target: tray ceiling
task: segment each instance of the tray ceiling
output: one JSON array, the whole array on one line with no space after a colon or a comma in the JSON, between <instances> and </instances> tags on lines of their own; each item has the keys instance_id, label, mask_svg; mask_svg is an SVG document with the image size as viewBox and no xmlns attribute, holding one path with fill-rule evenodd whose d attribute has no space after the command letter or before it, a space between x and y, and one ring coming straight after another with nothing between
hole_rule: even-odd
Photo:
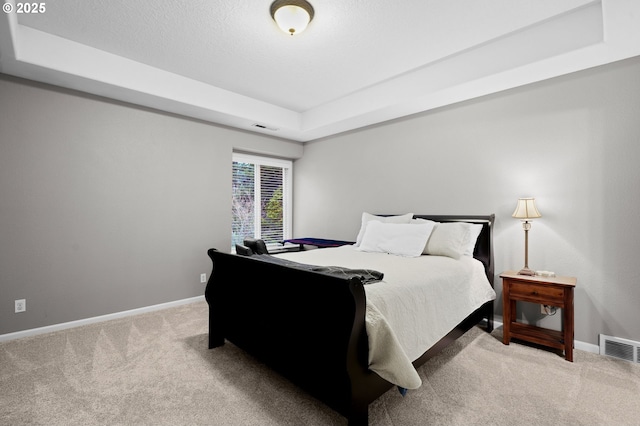
<instances>
[{"instance_id":1,"label":"tray ceiling","mask_svg":"<svg viewBox=\"0 0 640 426\"><path fill-rule=\"evenodd\" d=\"M0 72L36 80L259 133L304 142L599 65L640 54L640 2L629 0L408 0L393 3L386 0L312 0L316 16L305 32L292 37L280 31L269 15L270 0L136 0L48 0L43 14L3 13L0 17Z\"/></svg>"}]
</instances>

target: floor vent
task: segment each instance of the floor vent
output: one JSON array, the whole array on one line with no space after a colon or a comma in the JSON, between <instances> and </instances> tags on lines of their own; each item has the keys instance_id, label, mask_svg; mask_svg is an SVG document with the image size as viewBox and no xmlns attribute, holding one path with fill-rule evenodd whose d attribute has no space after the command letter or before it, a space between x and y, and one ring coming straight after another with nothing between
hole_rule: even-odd
<instances>
[{"instance_id":1,"label":"floor vent","mask_svg":"<svg viewBox=\"0 0 640 426\"><path fill-rule=\"evenodd\" d=\"M632 362L640 363L640 342L600 334L600 354L609 356Z\"/></svg>"}]
</instances>

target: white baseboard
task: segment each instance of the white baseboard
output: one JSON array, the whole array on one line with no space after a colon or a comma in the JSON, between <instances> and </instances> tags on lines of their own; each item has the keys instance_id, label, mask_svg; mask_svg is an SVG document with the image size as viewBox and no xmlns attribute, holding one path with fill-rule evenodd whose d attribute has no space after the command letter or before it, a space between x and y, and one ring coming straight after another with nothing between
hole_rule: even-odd
<instances>
[{"instance_id":1,"label":"white baseboard","mask_svg":"<svg viewBox=\"0 0 640 426\"><path fill-rule=\"evenodd\" d=\"M42 334L76 327L130 316L150 312L205 300L203 295L191 298L185 299L159 304L130 310L79 320L58 324L0 335L0 342L18 339L21 338L34 336Z\"/></svg>"},{"instance_id":2,"label":"white baseboard","mask_svg":"<svg viewBox=\"0 0 640 426\"><path fill-rule=\"evenodd\" d=\"M48 326L0 335L0 342L12 340L71 328L129 316L145 313L196 302L204 301L204 295L191 298L140 308L105 315L74 321ZM582 342L577 340L573 342L576 349L598 354L600 353L600 349L598 345ZM500 321L494 320L494 328L500 327L504 324Z\"/></svg>"},{"instance_id":3,"label":"white baseboard","mask_svg":"<svg viewBox=\"0 0 640 426\"><path fill-rule=\"evenodd\" d=\"M599 345L591 344L584 342L574 340L574 349L575 349L598 354L600 353L600 350ZM497 328L503 326L503 323L500 321L494 320L494 328Z\"/></svg>"},{"instance_id":4,"label":"white baseboard","mask_svg":"<svg viewBox=\"0 0 640 426\"><path fill-rule=\"evenodd\" d=\"M574 347L575 349L593 353L599 354L599 346L594 344L590 344L585 342L577 341L574 340Z\"/></svg>"}]
</instances>

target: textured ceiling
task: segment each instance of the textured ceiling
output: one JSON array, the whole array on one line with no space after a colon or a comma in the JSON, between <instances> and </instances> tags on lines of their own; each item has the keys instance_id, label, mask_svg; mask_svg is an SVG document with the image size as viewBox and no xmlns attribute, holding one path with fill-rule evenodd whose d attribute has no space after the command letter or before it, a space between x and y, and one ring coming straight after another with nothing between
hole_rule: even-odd
<instances>
[{"instance_id":1,"label":"textured ceiling","mask_svg":"<svg viewBox=\"0 0 640 426\"><path fill-rule=\"evenodd\" d=\"M312 0L316 16L304 33L291 37L279 30L269 15L270 0L127 0L48 0L44 14L5 13L0 18L0 72L68 87L235 127L289 139L307 141L513 87L640 54L640 2L632 0L405 0L397 3L386 0ZM256 122L269 129L252 127Z\"/></svg>"}]
</instances>

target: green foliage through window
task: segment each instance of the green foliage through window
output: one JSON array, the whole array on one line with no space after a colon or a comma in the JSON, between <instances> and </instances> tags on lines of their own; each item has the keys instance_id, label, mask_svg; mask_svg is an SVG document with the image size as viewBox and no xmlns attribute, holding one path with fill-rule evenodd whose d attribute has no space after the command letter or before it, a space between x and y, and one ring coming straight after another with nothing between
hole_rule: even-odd
<instances>
[{"instance_id":1,"label":"green foliage through window","mask_svg":"<svg viewBox=\"0 0 640 426\"><path fill-rule=\"evenodd\" d=\"M232 207L232 248L237 244L242 244L243 240L248 237L262 238L268 245L278 244L289 237L287 210L288 174L291 168L290 163L277 160L275 165L269 165L270 160L257 157L234 154L233 168Z\"/></svg>"}]
</instances>

